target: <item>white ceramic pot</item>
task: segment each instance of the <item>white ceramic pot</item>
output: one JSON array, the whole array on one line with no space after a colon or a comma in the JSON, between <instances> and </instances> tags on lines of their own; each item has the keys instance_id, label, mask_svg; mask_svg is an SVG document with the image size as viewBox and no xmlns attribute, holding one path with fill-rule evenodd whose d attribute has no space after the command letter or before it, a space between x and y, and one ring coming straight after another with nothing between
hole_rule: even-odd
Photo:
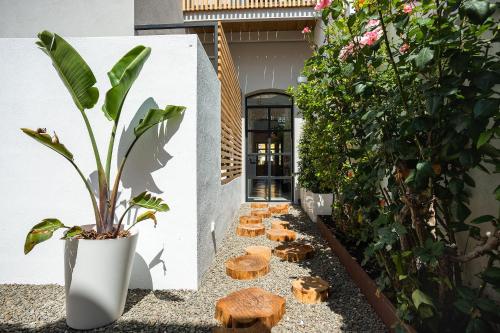
<instances>
[{"instance_id":1,"label":"white ceramic pot","mask_svg":"<svg viewBox=\"0 0 500 333\"><path fill-rule=\"evenodd\" d=\"M125 305L135 250L139 232L134 232L131 236L126 238L99 240L80 240L74 239L65 241L65 281L66 303L66 322L72 329L91 329L103 326L114 322L122 315Z\"/></svg>"}]
</instances>

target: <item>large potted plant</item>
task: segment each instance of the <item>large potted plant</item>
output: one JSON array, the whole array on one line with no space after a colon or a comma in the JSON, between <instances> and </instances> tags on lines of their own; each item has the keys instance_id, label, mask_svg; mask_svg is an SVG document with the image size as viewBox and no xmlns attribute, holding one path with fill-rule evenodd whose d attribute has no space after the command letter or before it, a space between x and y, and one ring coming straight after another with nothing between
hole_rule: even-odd
<instances>
[{"instance_id":1,"label":"large potted plant","mask_svg":"<svg viewBox=\"0 0 500 333\"><path fill-rule=\"evenodd\" d=\"M110 170L116 132L124 102L131 87L141 70L151 51L149 47L139 46L135 47L123 56L108 73L111 85L106 94L102 110L107 119L113 122L105 164L102 163L92 128L86 114L86 110L93 108L98 100L99 92L95 86L96 80L89 66L74 48L61 37L54 33L44 31L38 34L39 39L36 43L51 59L53 65L70 94L84 121L91 143L95 159L98 177L98 199L94 195L93 188L76 163L72 153L60 140L56 134L50 135L45 128L32 129L22 128L24 133L63 156L76 170L87 190L92 204L95 221L82 221L83 225L68 226L56 218L47 218L38 223L28 232L24 246L25 254L29 253L36 245L50 238L56 230L63 229L65 244L65 264L66 318L68 326L78 329L91 329L111 323L120 317L124 309L138 233L130 229L138 223L150 219L156 224L155 213L169 210L168 204L146 192L130 200L127 207L120 217L116 217L116 208L120 179L128 157L141 136L151 128L160 123L183 113L185 107L168 105L163 109L150 109L134 128L134 138L122 159L111 186ZM122 224L123 219L132 208L144 208L148 210L138 215L133 225L125 229Z\"/></svg>"}]
</instances>

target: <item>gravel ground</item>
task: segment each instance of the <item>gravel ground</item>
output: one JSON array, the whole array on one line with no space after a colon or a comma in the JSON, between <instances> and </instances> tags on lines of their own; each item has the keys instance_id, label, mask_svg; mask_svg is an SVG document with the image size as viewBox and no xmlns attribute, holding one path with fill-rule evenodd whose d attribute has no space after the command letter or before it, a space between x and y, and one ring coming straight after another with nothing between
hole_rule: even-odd
<instances>
[{"instance_id":1,"label":"gravel ground","mask_svg":"<svg viewBox=\"0 0 500 333\"><path fill-rule=\"evenodd\" d=\"M210 269L204 276L201 288L197 291L160 291L130 290L124 315L116 323L94 331L101 332L210 332L217 323L214 318L215 301L234 291L253 286L257 286L286 298L286 314L272 332L316 332L320 333L339 332L386 332L383 325L330 249L322 239L315 226L299 208L293 207L289 214L280 217L290 222L290 228L298 232L298 239L303 239L313 244L317 250L314 258L298 263L285 262L276 257L272 256L270 273L255 280L239 281L226 276L224 263L227 259L244 253L244 248L250 245L264 245L272 247L280 244L269 240L265 236L250 238L236 236L235 231L239 219L235 219L219 249ZM0 332L68 332L73 331L65 325L64 292L63 287L54 285L0 285ZM293 298L291 291L291 281L298 276L317 275L328 281L332 287L331 295L328 301L318 305L308 305L300 303ZM243 204L240 210L240 216L249 212L249 204ZM270 218L263 222L270 228Z\"/></svg>"}]
</instances>

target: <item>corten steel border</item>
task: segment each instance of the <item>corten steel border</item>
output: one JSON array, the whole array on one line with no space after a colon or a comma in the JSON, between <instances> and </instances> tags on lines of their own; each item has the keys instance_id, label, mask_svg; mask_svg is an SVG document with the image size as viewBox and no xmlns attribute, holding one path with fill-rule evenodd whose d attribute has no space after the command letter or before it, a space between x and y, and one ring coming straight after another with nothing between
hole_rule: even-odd
<instances>
[{"instance_id":1,"label":"corten steel border","mask_svg":"<svg viewBox=\"0 0 500 333\"><path fill-rule=\"evenodd\" d=\"M380 291L375 283L358 263L349 253L345 248L336 238L333 234L323 222L321 217L319 215L316 223L321 234L338 258L352 279L359 288L384 324L391 332L394 332L396 324L400 322L396 313L396 309L389 299ZM408 325L403 325L407 333L417 333L415 329Z\"/></svg>"}]
</instances>

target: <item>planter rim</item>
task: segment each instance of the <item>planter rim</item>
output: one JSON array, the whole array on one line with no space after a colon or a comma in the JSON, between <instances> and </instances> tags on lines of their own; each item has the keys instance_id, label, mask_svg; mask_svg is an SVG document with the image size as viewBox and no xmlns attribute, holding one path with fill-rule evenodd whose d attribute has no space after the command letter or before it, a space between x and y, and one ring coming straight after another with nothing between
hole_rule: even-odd
<instances>
[{"instance_id":1,"label":"planter rim","mask_svg":"<svg viewBox=\"0 0 500 333\"><path fill-rule=\"evenodd\" d=\"M127 237L114 238L100 239L82 239L74 238L66 239L62 239L60 240L69 241L74 241L76 240L85 242L104 241L119 241L128 240L138 236L139 234L139 229L135 228L135 229L130 230L130 235ZM95 225L96 224L88 224L86 225L79 225L85 230L90 230L94 229ZM123 229L123 226L121 226L121 229Z\"/></svg>"}]
</instances>

